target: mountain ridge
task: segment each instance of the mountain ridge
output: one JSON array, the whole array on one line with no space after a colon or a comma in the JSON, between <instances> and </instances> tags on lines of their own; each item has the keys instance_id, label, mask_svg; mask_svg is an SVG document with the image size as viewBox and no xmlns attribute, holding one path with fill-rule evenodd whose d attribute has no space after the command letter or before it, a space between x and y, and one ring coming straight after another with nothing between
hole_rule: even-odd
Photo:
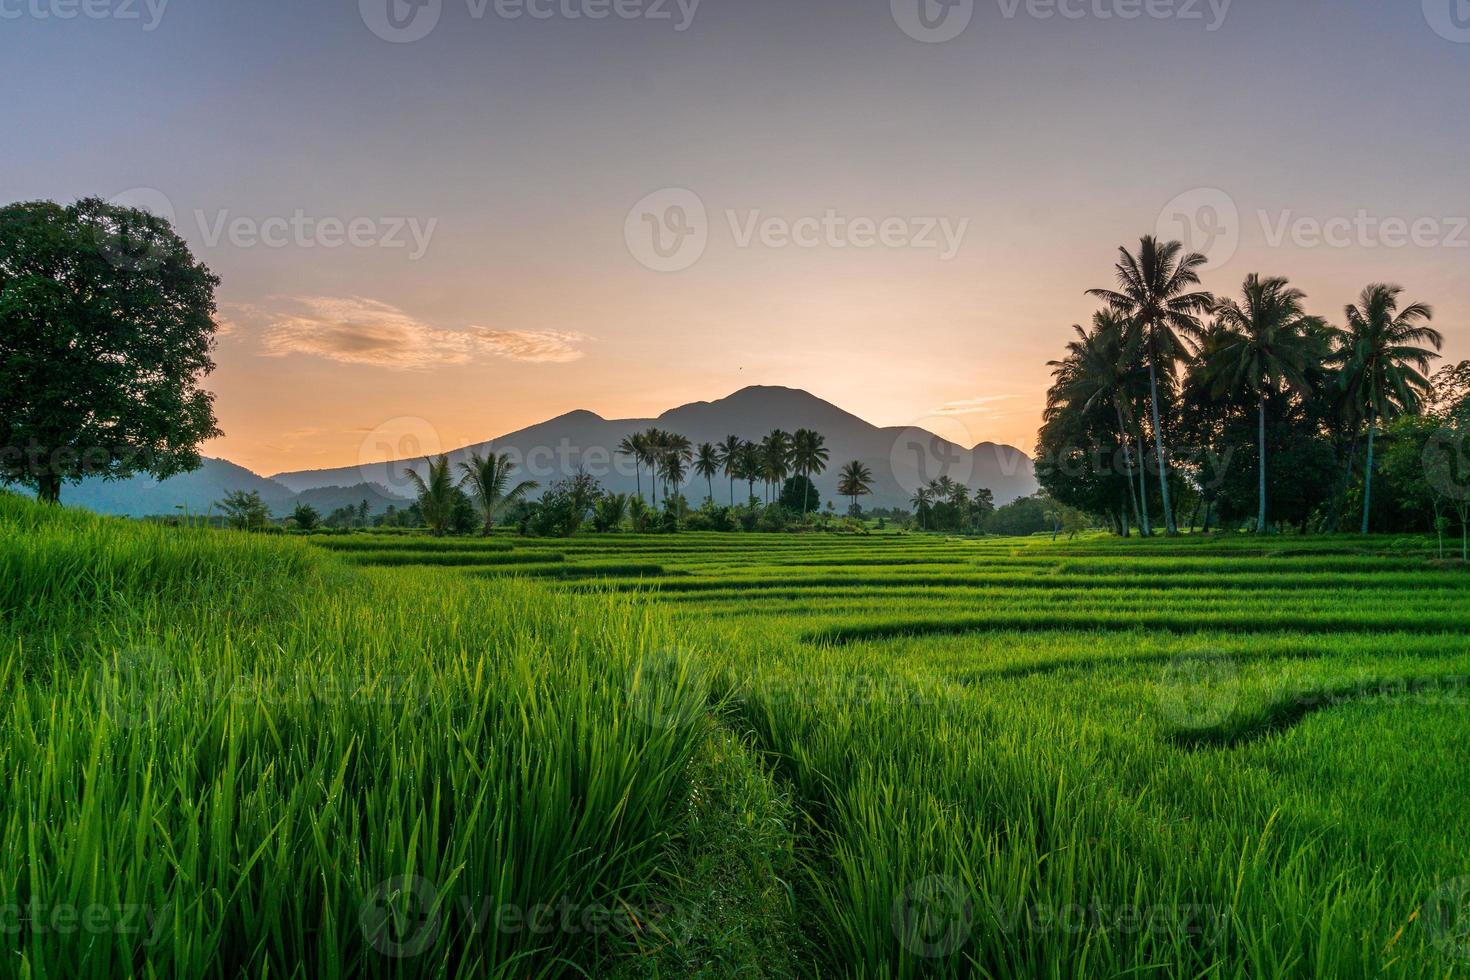
<instances>
[{"instance_id":1,"label":"mountain ridge","mask_svg":"<svg viewBox=\"0 0 1470 980\"><path fill-rule=\"evenodd\" d=\"M580 465L612 492L647 491L647 473L635 473L633 464L615 452L624 436L652 427L672 429L695 443L720 441L732 434L755 440L774 429L812 428L824 435L831 456L827 471L813 480L824 500L835 497L838 469L850 460L860 460L874 472L874 493L863 500L864 506L906 506L915 488L942 474L974 488L989 487L999 504L1036 492L1030 457L1018 448L986 440L966 448L921 429L902 426L878 427L804 389L752 384L717 400L685 403L651 418L608 419L590 409L577 409L494 438L448 451L456 466L474 452L509 452L518 466L518 477L536 479L543 488L550 482L571 476ZM356 466L278 472L269 478L297 493L330 485L376 483L399 495L412 496L407 470L423 473L423 459L405 458ZM693 504L708 492L693 475L683 491ZM730 502L728 478L714 481L716 502ZM735 502L743 502L744 492L736 491Z\"/></svg>"}]
</instances>

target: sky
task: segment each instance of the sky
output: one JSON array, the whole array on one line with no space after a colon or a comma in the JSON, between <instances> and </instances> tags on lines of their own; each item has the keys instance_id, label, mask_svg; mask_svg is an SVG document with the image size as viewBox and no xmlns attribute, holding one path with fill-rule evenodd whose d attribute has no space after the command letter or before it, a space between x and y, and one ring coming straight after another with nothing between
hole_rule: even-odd
<instances>
[{"instance_id":1,"label":"sky","mask_svg":"<svg viewBox=\"0 0 1470 980\"><path fill-rule=\"evenodd\" d=\"M879 425L923 425L959 441L1034 446L1052 360L1096 306L1084 290L1110 284L1117 248L1152 233L1182 239L1212 256L1205 287L1235 294L1248 272L1288 276L1331 321L1369 282L1392 281L1433 307L1453 361L1470 355L1470 4L1464 0L457 0L0 0L0 202L99 196L163 212L221 281L218 368L208 380L224 436L204 448L262 473L363 463L390 451L457 448L580 408L611 418L642 417L760 383L805 388Z\"/></svg>"}]
</instances>

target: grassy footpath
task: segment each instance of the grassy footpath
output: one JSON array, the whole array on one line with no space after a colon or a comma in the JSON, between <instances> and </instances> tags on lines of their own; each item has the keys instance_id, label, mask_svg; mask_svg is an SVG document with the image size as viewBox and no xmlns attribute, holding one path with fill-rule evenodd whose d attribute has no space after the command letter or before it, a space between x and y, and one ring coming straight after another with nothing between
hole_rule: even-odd
<instances>
[{"instance_id":1,"label":"grassy footpath","mask_svg":"<svg viewBox=\"0 0 1470 980\"><path fill-rule=\"evenodd\" d=\"M525 582L483 581L430 572L355 571L299 542L208 532L171 531L41 507L0 494L0 695L7 709L0 733L0 925L5 941L0 975L67 979L137 975L186 977L539 976L689 969L777 969L794 942L780 935L787 901L775 883L783 848L767 829L785 812L752 756L716 733L704 708L706 693L675 673L646 669L668 645L669 627L644 604L614 597L554 597ZM736 922L763 935L727 937L715 956L696 933ZM759 815L764 825L730 824L729 811Z\"/></svg>"}]
</instances>

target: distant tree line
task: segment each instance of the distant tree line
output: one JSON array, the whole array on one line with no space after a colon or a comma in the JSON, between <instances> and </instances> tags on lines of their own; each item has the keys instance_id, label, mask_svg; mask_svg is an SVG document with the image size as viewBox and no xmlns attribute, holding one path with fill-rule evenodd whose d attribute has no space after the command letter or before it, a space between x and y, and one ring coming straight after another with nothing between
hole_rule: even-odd
<instances>
[{"instance_id":1,"label":"distant tree line","mask_svg":"<svg viewBox=\"0 0 1470 980\"><path fill-rule=\"evenodd\" d=\"M1120 248L1115 287L1088 291L1105 304L1056 362L1036 454L1038 483L1054 501L1093 515L1119 535L1177 533L1182 523L1192 528L1247 528L1263 534L1288 528L1320 532L1425 529L1450 512L1466 484L1458 454L1446 451L1441 465L1426 461L1431 441L1460 446L1470 365L1429 372L1444 343L1427 304L1406 300L1399 285L1371 284L1345 309L1342 327L1306 311L1306 296L1283 278L1248 275L1235 298L1218 297L1202 289L1198 272L1207 259L1177 243L1144 238L1136 254Z\"/></svg>"}]
</instances>

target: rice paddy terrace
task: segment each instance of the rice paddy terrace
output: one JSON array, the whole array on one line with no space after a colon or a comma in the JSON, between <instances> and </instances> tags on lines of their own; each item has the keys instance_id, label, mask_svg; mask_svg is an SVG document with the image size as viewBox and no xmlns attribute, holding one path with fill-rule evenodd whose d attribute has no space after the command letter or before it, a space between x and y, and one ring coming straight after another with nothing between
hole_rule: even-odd
<instances>
[{"instance_id":1,"label":"rice paddy terrace","mask_svg":"<svg viewBox=\"0 0 1470 980\"><path fill-rule=\"evenodd\" d=\"M726 729L753 745L801 818L793 829L804 871L792 885L799 930L828 969L870 976L1448 976L1470 970L1470 821L1470 579L1462 567L1435 562L1424 539L965 540L926 536L680 535L450 541L365 536L316 539L352 564L405 568L447 566L474 577L536 577L568 592L628 592L653 602L674 617L678 642L658 652L666 676L696 676Z\"/></svg>"},{"instance_id":2,"label":"rice paddy terrace","mask_svg":"<svg viewBox=\"0 0 1470 980\"><path fill-rule=\"evenodd\" d=\"M703 535L453 539L371 532L295 539L107 520L0 495L0 936L0 977L614 977L1450 977L1470 974L1470 574L1421 539L962 540L920 535Z\"/></svg>"}]
</instances>

